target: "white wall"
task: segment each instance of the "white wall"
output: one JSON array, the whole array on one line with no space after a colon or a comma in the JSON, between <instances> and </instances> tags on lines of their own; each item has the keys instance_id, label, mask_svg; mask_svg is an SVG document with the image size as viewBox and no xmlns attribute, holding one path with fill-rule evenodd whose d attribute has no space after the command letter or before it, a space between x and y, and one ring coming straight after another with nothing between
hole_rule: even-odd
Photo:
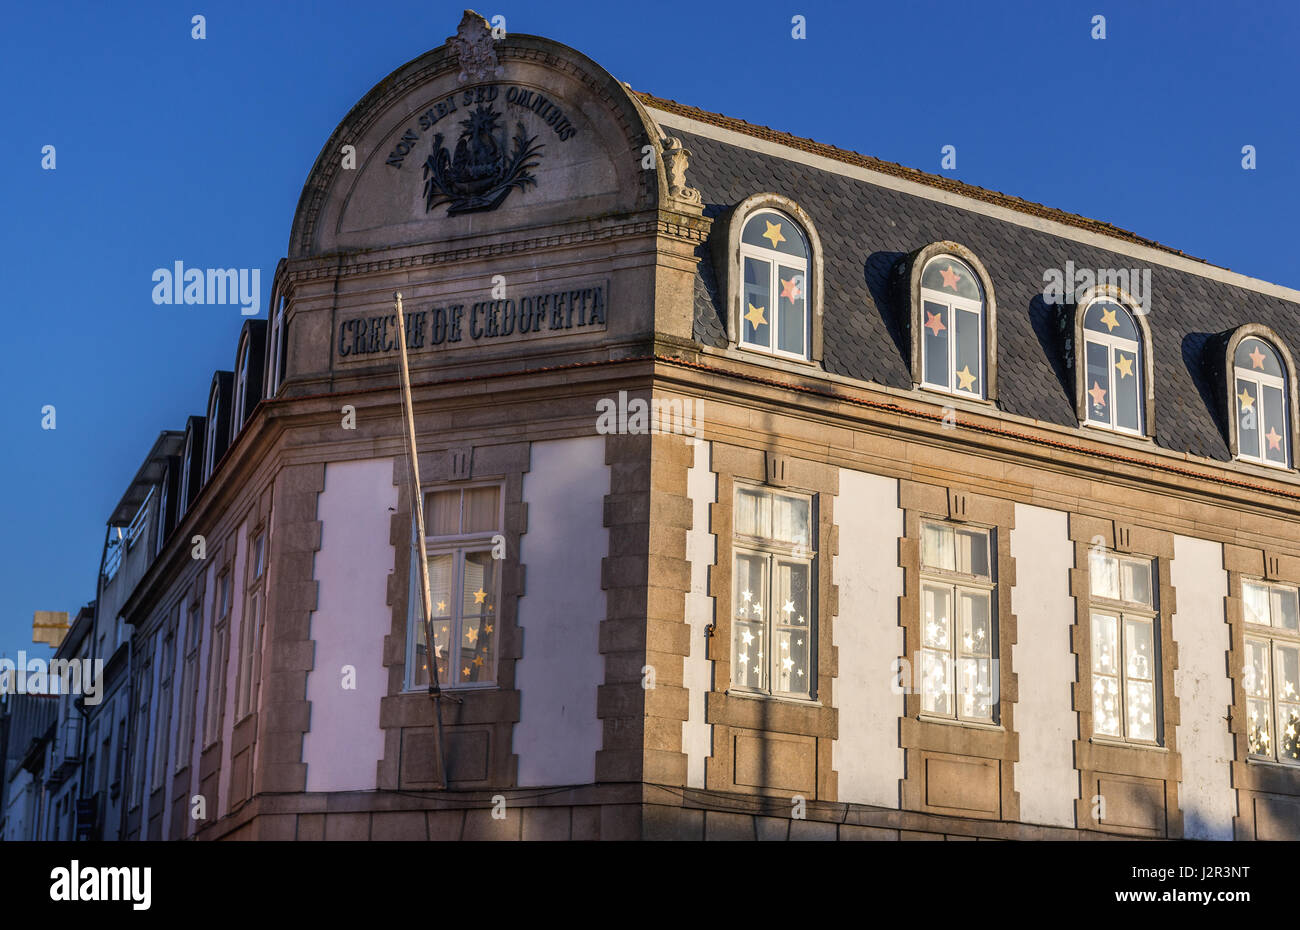
<instances>
[{"instance_id":1,"label":"white wall","mask_svg":"<svg viewBox=\"0 0 1300 930\"><path fill-rule=\"evenodd\" d=\"M1224 603L1228 589L1221 544L1175 535L1175 554L1171 566L1171 580L1176 592L1177 611L1173 618L1173 635L1178 647L1179 666L1174 673L1175 693L1180 702L1180 722L1176 730L1177 747L1183 760L1179 800L1184 816L1184 834L1187 839L1226 840L1233 839L1232 817L1238 812L1229 774L1234 749L1226 718L1232 698L1226 655L1230 643Z\"/></svg>"},{"instance_id":2,"label":"white wall","mask_svg":"<svg viewBox=\"0 0 1300 930\"><path fill-rule=\"evenodd\" d=\"M321 546L314 558L314 577L318 583L318 605L311 618L310 634L315 642L314 665L307 682L307 698L311 703L311 730L304 736L303 757L307 765L306 791L362 790L376 788L377 764L384 751L383 731L379 727L381 699L387 694L388 671L383 664L383 642L391 627L391 608L387 603L387 579L394 566L394 547L389 543L391 516L397 504L397 489L393 482L393 460L387 458L327 464L317 515L322 525ZM344 665L355 668L355 690L342 688Z\"/></svg>"},{"instance_id":3,"label":"white wall","mask_svg":"<svg viewBox=\"0 0 1300 930\"><path fill-rule=\"evenodd\" d=\"M839 589L839 612L833 625L834 642L838 649L839 675L833 686L834 705L839 709L839 735L833 746L833 766L838 775L839 800L895 808L899 806L899 783L904 775L904 755L899 743L899 719L904 711L904 694L894 692L893 664L903 653L903 630L899 625L898 598L903 592L903 572L899 566L898 541L903 531L903 513L898 507L898 481L841 468L839 476L839 493L834 502L834 519L839 528L839 554L833 558L833 578Z\"/></svg>"},{"instance_id":4,"label":"white wall","mask_svg":"<svg viewBox=\"0 0 1300 930\"><path fill-rule=\"evenodd\" d=\"M523 495L528 507L527 531L522 538L520 558L525 568L526 595L519 599L518 618L523 630L523 655L516 665L516 686L521 693L521 716L513 732L513 751L518 757L518 781L521 786L592 783L595 776L595 754L602 746L602 725L596 714L597 687L604 680L604 662L599 650L599 626L606 614L606 598L601 586L601 562L608 553L608 532L603 525L603 500L610 488L609 468L604 461L605 442L601 436L532 443L530 471L524 476Z\"/></svg>"},{"instance_id":5,"label":"white wall","mask_svg":"<svg viewBox=\"0 0 1300 930\"><path fill-rule=\"evenodd\" d=\"M1073 743L1078 735L1078 716L1072 707L1072 689L1077 676L1070 640L1070 629L1075 621L1074 599L1069 594L1070 572L1074 562L1074 545L1070 539L1067 513L1023 504L1015 504L1015 526L1010 535L1011 556L1016 560L1016 584L1012 592L1012 608L1017 620L1017 640L1012 653L1013 668L1018 678L1019 697L1014 710L1014 724L1019 737L1019 759L1014 765L1015 788L1020 792L1021 820L1028 823L1063 826L1075 826L1075 799L1079 797L1080 785L1073 758Z\"/></svg>"},{"instance_id":6,"label":"white wall","mask_svg":"<svg viewBox=\"0 0 1300 930\"><path fill-rule=\"evenodd\" d=\"M717 500L717 478L711 467L711 442L695 440L695 460L688 473L687 490L692 502L693 526L687 533L686 556L691 566L691 588L686 598L686 620L690 627L691 653L684 661L683 684L688 690L689 719L682 724L682 746L687 758L687 786L695 788L705 788L705 760L712 752L712 726L705 722L706 696L712 686L712 663L707 657L706 627L715 621L714 599L708 595L709 570L716 560L716 536L710 532L710 504Z\"/></svg>"}]
</instances>

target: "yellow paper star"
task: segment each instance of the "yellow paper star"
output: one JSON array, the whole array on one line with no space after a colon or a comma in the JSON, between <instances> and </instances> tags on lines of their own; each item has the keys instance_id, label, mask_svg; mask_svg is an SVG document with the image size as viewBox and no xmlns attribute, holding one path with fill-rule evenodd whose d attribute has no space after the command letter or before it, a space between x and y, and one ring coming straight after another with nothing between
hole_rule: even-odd
<instances>
[{"instance_id":1,"label":"yellow paper star","mask_svg":"<svg viewBox=\"0 0 1300 930\"><path fill-rule=\"evenodd\" d=\"M1248 410L1253 409L1254 397L1252 396L1243 388L1242 392L1237 395L1243 410Z\"/></svg>"},{"instance_id":2,"label":"yellow paper star","mask_svg":"<svg viewBox=\"0 0 1300 930\"><path fill-rule=\"evenodd\" d=\"M436 609L440 612L445 611L446 607L445 602L439 601L436 605Z\"/></svg>"},{"instance_id":3,"label":"yellow paper star","mask_svg":"<svg viewBox=\"0 0 1300 930\"><path fill-rule=\"evenodd\" d=\"M493 631L493 627L491 624L487 624L484 628L484 633L491 634Z\"/></svg>"},{"instance_id":4,"label":"yellow paper star","mask_svg":"<svg viewBox=\"0 0 1300 930\"><path fill-rule=\"evenodd\" d=\"M1121 377L1127 377L1132 375L1132 371L1133 357L1129 356L1121 356L1119 361L1116 364L1116 369L1120 374Z\"/></svg>"},{"instance_id":5,"label":"yellow paper star","mask_svg":"<svg viewBox=\"0 0 1300 930\"><path fill-rule=\"evenodd\" d=\"M749 309L744 318L755 328L766 323L764 314L765 308L748 304Z\"/></svg>"},{"instance_id":6,"label":"yellow paper star","mask_svg":"<svg viewBox=\"0 0 1300 930\"><path fill-rule=\"evenodd\" d=\"M475 598L475 604L483 604L487 593L480 587L480 589L473 593Z\"/></svg>"},{"instance_id":7,"label":"yellow paper star","mask_svg":"<svg viewBox=\"0 0 1300 930\"><path fill-rule=\"evenodd\" d=\"M770 240L773 248L777 247L778 243L786 241L781 232L781 223L774 224L766 221L766 232L761 236Z\"/></svg>"},{"instance_id":8,"label":"yellow paper star","mask_svg":"<svg viewBox=\"0 0 1300 930\"><path fill-rule=\"evenodd\" d=\"M472 662L473 666L480 667L484 664L483 656L479 655Z\"/></svg>"},{"instance_id":9,"label":"yellow paper star","mask_svg":"<svg viewBox=\"0 0 1300 930\"><path fill-rule=\"evenodd\" d=\"M1107 326L1109 331L1112 331L1119 326L1117 318L1113 307L1109 307L1103 310L1101 317L1101 323Z\"/></svg>"},{"instance_id":10,"label":"yellow paper star","mask_svg":"<svg viewBox=\"0 0 1300 930\"><path fill-rule=\"evenodd\" d=\"M465 630L465 638L471 643L475 643L478 636L478 631L471 627L470 627Z\"/></svg>"},{"instance_id":11,"label":"yellow paper star","mask_svg":"<svg viewBox=\"0 0 1300 930\"><path fill-rule=\"evenodd\" d=\"M955 373L960 382L959 387L963 390L970 390L976 380L976 376L969 371L969 365Z\"/></svg>"},{"instance_id":12,"label":"yellow paper star","mask_svg":"<svg viewBox=\"0 0 1300 930\"><path fill-rule=\"evenodd\" d=\"M462 668L462 673L464 677L468 677L470 674L470 668L467 666Z\"/></svg>"}]
</instances>

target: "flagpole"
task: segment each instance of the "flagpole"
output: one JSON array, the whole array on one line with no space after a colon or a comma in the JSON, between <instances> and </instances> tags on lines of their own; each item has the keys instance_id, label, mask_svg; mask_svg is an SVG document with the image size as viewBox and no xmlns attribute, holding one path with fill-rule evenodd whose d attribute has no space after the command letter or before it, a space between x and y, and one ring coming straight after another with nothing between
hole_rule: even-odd
<instances>
[{"instance_id":1,"label":"flagpole","mask_svg":"<svg viewBox=\"0 0 1300 930\"><path fill-rule=\"evenodd\" d=\"M438 676L436 650L433 632L430 585L423 505L423 496L419 470L406 342L406 332L401 292L394 292L400 353L400 376L403 404L403 427L408 446L410 477L408 489L416 522L421 580L421 593L426 642L426 661L429 674L429 694L433 704L436 731L435 736L436 761L442 789L447 788L442 719L440 709L441 690Z\"/></svg>"}]
</instances>

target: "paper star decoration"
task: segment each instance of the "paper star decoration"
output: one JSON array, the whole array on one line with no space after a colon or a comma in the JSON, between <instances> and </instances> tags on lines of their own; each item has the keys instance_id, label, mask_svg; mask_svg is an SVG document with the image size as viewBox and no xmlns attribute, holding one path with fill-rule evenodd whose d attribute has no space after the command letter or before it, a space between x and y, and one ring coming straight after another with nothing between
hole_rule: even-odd
<instances>
[{"instance_id":1,"label":"paper star decoration","mask_svg":"<svg viewBox=\"0 0 1300 930\"><path fill-rule=\"evenodd\" d=\"M793 302L799 298L801 293L797 285L798 277L789 280L781 279L782 290L780 296Z\"/></svg>"},{"instance_id":2,"label":"paper star decoration","mask_svg":"<svg viewBox=\"0 0 1300 930\"><path fill-rule=\"evenodd\" d=\"M487 634L491 634L493 631L493 627L491 624L487 624L484 628L484 632Z\"/></svg>"},{"instance_id":3,"label":"paper star decoration","mask_svg":"<svg viewBox=\"0 0 1300 930\"><path fill-rule=\"evenodd\" d=\"M783 605L782 610L788 614L794 611L795 607L792 601L788 601Z\"/></svg>"},{"instance_id":4,"label":"paper star decoration","mask_svg":"<svg viewBox=\"0 0 1300 930\"><path fill-rule=\"evenodd\" d=\"M930 329L936 337L947 327L943 324L941 313L927 311L927 320L925 324L925 328Z\"/></svg>"},{"instance_id":5,"label":"paper star decoration","mask_svg":"<svg viewBox=\"0 0 1300 930\"><path fill-rule=\"evenodd\" d=\"M955 271L950 264L945 270L941 271L941 276L943 279L943 286L951 289L955 291L960 277L959 272Z\"/></svg>"},{"instance_id":6,"label":"paper star decoration","mask_svg":"<svg viewBox=\"0 0 1300 930\"><path fill-rule=\"evenodd\" d=\"M754 638L752 632L748 630L744 630L742 634L742 639L743 643L747 646L752 643Z\"/></svg>"},{"instance_id":7,"label":"paper star decoration","mask_svg":"<svg viewBox=\"0 0 1300 930\"><path fill-rule=\"evenodd\" d=\"M788 671L792 668L793 664L793 659L789 658L786 658L782 660L783 667Z\"/></svg>"},{"instance_id":8,"label":"paper star decoration","mask_svg":"<svg viewBox=\"0 0 1300 930\"><path fill-rule=\"evenodd\" d=\"M1134 360L1132 356L1120 356L1120 360L1116 364L1116 369L1120 374L1121 377L1127 377L1132 375L1132 366Z\"/></svg>"},{"instance_id":9,"label":"paper star decoration","mask_svg":"<svg viewBox=\"0 0 1300 930\"><path fill-rule=\"evenodd\" d=\"M484 662L484 656L480 655L476 656L472 663L474 666L479 667L483 666Z\"/></svg>"},{"instance_id":10,"label":"paper star decoration","mask_svg":"<svg viewBox=\"0 0 1300 930\"><path fill-rule=\"evenodd\" d=\"M1105 402L1106 390L1101 388L1098 382L1094 381L1094 385L1087 393L1092 397L1094 404L1100 406Z\"/></svg>"},{"instance_id":11,"label":"paper star decoration","mask_svg":"<svg viewBox=\"0 0 1300 930\"><path fill-rule=\"evenodd\" d=\"M976 376L970 372L969 366L964 366L956 374L959 381L959 387L963 390L971 390L976 380Z\"/></svg>"},{"instance_id":12,"label":"paper star decoration","mask_svg":"<svg viewBox=\"0 0 1300 930\"><path fill-rule=\"evenodd\" d=\"M1274 428L1270 427L1269 431L1264 435L1268 442L1268 448L1272 450L1276 449L1280 451L1280 444L1282 436L1276 432Z\"/></svg>"},{"instance_id":13,"label":"paper star decoration","mask_svg":"<svg viewBox=\"0 0 1300 930\"><path fill-rule=\"evenodd\" d=\"M1243 388L1242 392L1237 395L1239 401L1240 401L1243 411L1253 409L1254 398Z\"/></svg>"},{"instance_id":14,"label":"paper star decoration","mask_svg":"<svg viewBox=\"0 0 1300 930\"><path fill-rule=\"evenodd\" d=\"M773 249L777 247L778 243L786 241L781 232L781 223L773 223L765 221L766 226L766 230L762 237L770 240Z\"/></svg>"},{"instance_id":15,"label":"paper star decoration","mask_svg":"<svg viewBox=\"0 0 1300 930\"><path fill-rule=\"evenodd\" d=\"M475 604L481 604L485 602L486 592L481 588L473 593L475 600Z\"/></svg>"},{"instance_id":16,"label":"paper star decoration","mask_svg":"<svg viewBox=\"0 0 1300 930\"><path fill-rule=\"evenodd\" d=\"M1114 307L1109 307L1104 309L1101 315L1101 323L1107 326L1108 331L1112 331L1119 326Z\"/></svg>"},{"instance_id":17,"label":"paper star decoration","mask_svg":"<svg viewBox=\"0 0 1300 930\"><path fill-rule=\"evenodd\" d=\"M744 317L755 328L766 323L764 312L765 308L748 304L748 311Z\"/></svg>"},{"instance_id":18,"label":"paper star decoration","mask_svg":"<svg viewBox=\"0 0 1300 930\"><path fill-rule=\"evenodd\" d=\"M446 606L444 601L439 601L436 605L436 609L440 612L445 611Z\"/></svg>"},{"instance_id":19,"label":"paper star decoration","mask_svg":"<svg viewBox=\"0 0 1300 930\"><path fill-rule=\"evenodd\" d=\"M1252 368L1257 369L1263 369L1263 363L1266 357L1260 350L1257 344L1249 356L1252 362Z\"/></svg>"},{"instance_id":20,"label":"paper star decoration","mask_svg":"<svg viewBox=\"0 0 1300 930\"><path fill-rule=\"evenodd\" d=\"M462 668L462 672L464 677L468 677L470 674L470 668L467 666Z\"/></svg>"},{"instance_id":21,"label":"paper star decoration","mask_svg":"<svg viewBox=\"0 0 1300 930\"><path fill-rule=\"evenodd\" d=\"M471 643L475 643L478 636L478 631L472 627L468 627L465 631L465 638Z\"/></svg>"}]
</instances>

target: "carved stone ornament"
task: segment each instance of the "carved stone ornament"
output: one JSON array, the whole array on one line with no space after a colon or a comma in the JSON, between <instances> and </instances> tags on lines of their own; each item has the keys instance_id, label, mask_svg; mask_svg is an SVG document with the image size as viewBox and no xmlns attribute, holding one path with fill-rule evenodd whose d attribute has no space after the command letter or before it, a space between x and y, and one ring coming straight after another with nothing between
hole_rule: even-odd
<instances>
[{"instance_id":1,"label":"carved stone ornament","mask_svg":"<svg viewBox=\"0 0 1300 930\"><path fill-rule=\"evenodd\" d=\"M498 63L493 37L487 20L473 10L465 10L456 35L448 38L447 42L455 54L461 69L458 78L458 82L477 81L503 76L504 70Z\"/></svg>"},{"instance_id":2,"label":"carved stone ornament","mask_svg":"<svg viewBox=\"0 0 1300 930\"><path fill-rule=\"evenodd\" d=\"M683 147L681 141L673 137L668 137L662 140L665 169L669 187L669 197L685 204L700 205L702 201L700 192L696 189L688 187L686 181L686 172L689 164L690 152Z\"/></svg>"}]
</instances>

